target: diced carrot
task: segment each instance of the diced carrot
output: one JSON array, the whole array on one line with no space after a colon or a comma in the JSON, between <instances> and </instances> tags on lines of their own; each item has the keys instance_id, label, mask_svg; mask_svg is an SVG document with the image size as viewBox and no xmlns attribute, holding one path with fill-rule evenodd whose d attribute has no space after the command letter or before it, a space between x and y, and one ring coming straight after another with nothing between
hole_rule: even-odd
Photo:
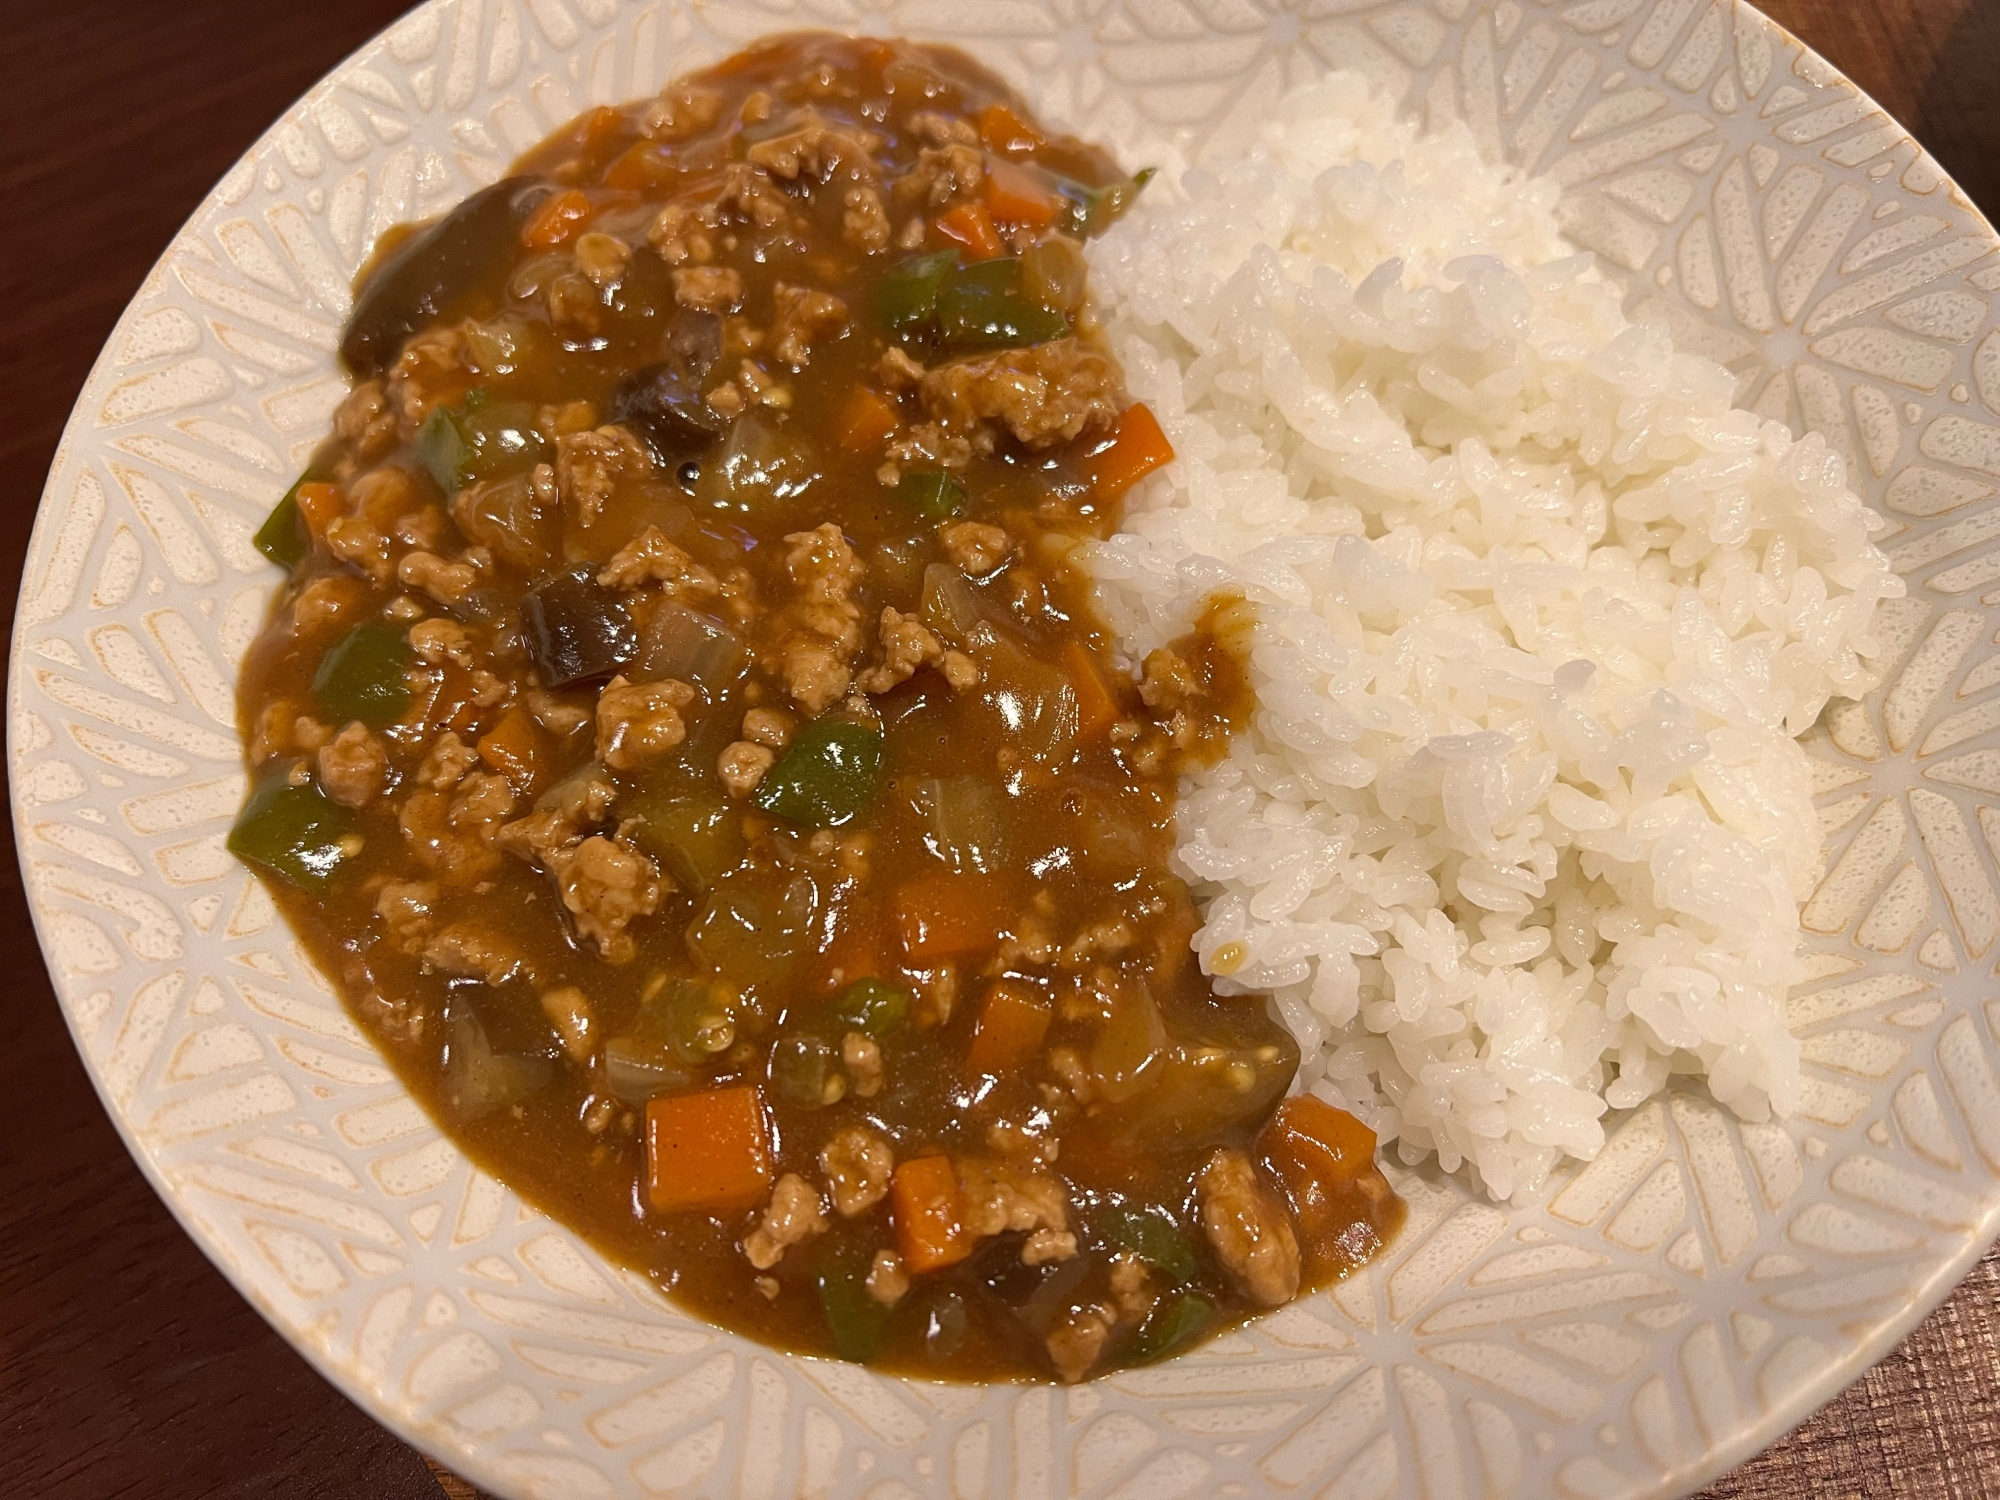
<instances>
[{"instance_id":1,"label":"diced carrot","mask_svg":"<svg viewBox=\"0 0 2000 1500\"><path fill-rule=\"evenodd\" d=\"M946 239L963 247L973 260L991 259L1002 254L1005 247L984 204L961 203L938 217L934 226Z\"/></svg>"},{"instance_id":2,"label":"diced carrot","mask_svg":"<svg viewBox=\"0 0 2000 1500\"><path fill-rule=\"evenodd\" d=\"M604 171L601 180L607 188L644 191L666 180L673 169L660 143L641 139L615 159Z\"/></svg>"},{"instance_id":3,"label":"diced carrot","mask_svg":"<svg viewBox=\"0 0 2000 1500\"><path fill-rule=\"evenodd\" d=\"M771 1147L762 1103L755 1087L744 1085L688 1094L653 1097L646 1108L647 1189L650 1206L659 1213L695 1209L729 1213L752 1207L769 1191L772 1180Z\"/></svg>"},{"instance_id":4,"label":"diced carrot","mask_svg":"<svg viewBox=\"0 0 2000 1500\"><path fill-rule=\"evenodd\" d=\"M1344 1276L1375 1253L1400 1220L1402 1208L1375 1164L1376 1134L1353 1116L1309 1094L1284 1100L1257 1138L1257 1152L1266 1170L1282 1184L1293 1208L1306 1276L1316 1285Z\"/></svg>"},{"instance_id":5,"label":"diced carrot","mask_svg":"<svg viewBox=\"0 0 2000 1500\"><path fill-rule=\"evenodd\" d=\"M327 525L344 512L344 496L337 485L320 482L301 482L294 490L294 500L310 534L316 541L323 540Z\"/></svg>"},{"instance_id":6,"label":"diced carrot","mask_svg":"<svg viewBox=\"0 0 2000 1500\"><path fill-rule=\"evenodd\" d=\"M993 103L981 110L978 116L978 126L982 142L992 151L1010 154L1029 152L1044 143L1043 138L1005 104Z\"/></svg>"},{"instance_id":7,"label":"diced carrot","mask_svg":"<svg viewBox=\"0 0 2000 1500\"><path fill-rule=\"evenodd\" d=\"M533 716L524 708L517 706L507 711L493 730L477 742L477 752L488 768L501 775L518 797L528 798L542 769L546 747L545 735Z\"/></svg>"},{"instance_id":8,"label":"diced carrot","mask_svg":"<svg viewBox=\"0 0 2000 1500\"><path fill-rule=\"evenodd\" d=\"M1119 716L1118 705L1090 653L1080 642L1073 639L1066 642L1062 651L1062 663L1071 680L1078 701L1078 744L1089 744L1109 730Z\"/></svg>"},{"instance_id":9,"label":"diced carrot","mask_svg":"<svg viewBox=\"0 0 2000 1500\"><path fill-rule=\"evenodd\" d=\"M578 189L570 188L555 193L538 206L521 231L522 242L530 248L547 249L563 245L580 232L595 211L588 197Z\"/></svg>"},{"instance_id":10,"label":"diced carrot","mask_svg":"<svg viewBox=\"0 0 2000 1500\"><path fill-rule=\"evenodd\" d=\"M1039 1050L1052 1021L1052 1005L1022 982L1002 980L989 987L977 1019L966 1067L972 1075L1004 1076L1030 1061Z\"/></svg>"},{"instance_id":11,"label":"diced carrot","mask_svg":"<svg viewBox=\"0 0 2000 1500\"><path fill-rule=\"evenodd\" d=\"M859 980L882 975L886 966L882 961L879 929L871 911L853 913L840 925L832 942L821 956L820 967L822 986L827 992L835 992Z\"/></svg>"},{"instance_id":12,"label":"diced carrot","mask_svg":"<svg viewBox=\"0 0 2000 1500\"><path fill-rule=\"evenodd\" d=\"M921 964L968 955L996 945L1007 911L991 878L967 874L941 874L901 886L894 899L893 918L906 957Z\"/></svg>"},{"instance_id":13,"label":"diced carrot","mask_svg":"<svg viewBox=\"0 0 2000 1500\"><path fill-rule=\"evenodd\" d=\"M912 1272L922 1273L948 1266L968 1258L975 1243L964 1222L959 1183L950 1159L942 1154L909 1158L896 1167L890 1185L891 1212L904 1262Z\"/></svg>"},{"instance_id":14,"label":"diced carrot","mask_svg":"<svg viewBox=\"0 0 2000 1500\"><path fill-rule=\"evenodd\" d=\"M842 448L855 453L869 452L879 447L898 425L899 414L893 403L884 395L866 386L857 386L850 393L844 404L838 420L837 440Z\"/></svg>"},{"instance_id":15,"label":"diced carrot","mask_svg":"<svg viewBox=\"0 0 2000 1500\"><path fill-rule=\"evenodd\" d=\"M619 131L625 122L625 117L621 111L610 106L597 106L581 114L570 128L581 151L587 154L599 148Z\"/></svg>"},{"instance_id":16,"label":"diced carrot","mask_svg":"<svg viewBox=\"0 0 2000 1500\"><path fill-rule=\"evenodd\" d=\"M1055 222L1063 206L1061 199L1030 171L1008 161L990 161L987 166L984 182L984 200L991 219L1041 230Z\"/></svg>"},{"instance_id":17,"label":"diced carrot","mask_svg":"<svg viewBox=\"0 0 2000 1500\"><path fill-rule=\"evenodd\" d=\"M1377 1135L1356 1117L1308 1093L1284 1099L1260 1135L1259 1146L1267 1155L1291 1159L1328 1189L1344 1189L1373 1166Z\"/></svg>"},{"instance_id":18,"label":"diced carrot","mask_svg":"<svg viewBox=\"0 0 2000 1500\"><path fill-rule=\"evenodd\" d=\"M1093 457L1091 468L1092 481L1099 498L1115 498L1154 470L1173 460L1176 455L1153 413L1144 404L1134 404L1121 414L1116 434L1111 444Z\"/></svg>"}]
</instances>

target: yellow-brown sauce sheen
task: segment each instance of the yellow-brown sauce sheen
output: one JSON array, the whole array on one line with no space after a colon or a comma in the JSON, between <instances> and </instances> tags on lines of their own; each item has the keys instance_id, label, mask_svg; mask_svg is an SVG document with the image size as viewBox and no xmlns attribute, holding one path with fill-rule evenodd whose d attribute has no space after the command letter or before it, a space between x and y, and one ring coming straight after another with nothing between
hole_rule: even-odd
<instances>
[{"instance_id":1,"label":"yellow-brown sauce sheen","mask_svg":"<svg viewBox=\"0 0 2000 1500\"><path fill-rule=\"evenodd\" d=\"M442 222L398 233L362 279L343 351L358 380L326 443L258 540L293 572L242 669L239 706L255 786L230 843L261 869L286 916L412 1091L477 1162L702 1316L776 1346L940 1378L1078 1378L1178 1350L1367 1260L1401 1220L1364 1127L1311 1097L1286 1100L1298 1049L1260 997L1216 997L1189 949L1199 916L1170 863L1177 771L1219 755L1255 706L1244 665L1250 607L1217 597L1189 633L1122 675L1071 552L1116 527L1122 491L1170 453L1090 325L1080 248L1139 188L1102 150L1044 132L999 81L952 49L804 34L760 45L640 103L583 116Z\"/></svg>"}]
</instances>

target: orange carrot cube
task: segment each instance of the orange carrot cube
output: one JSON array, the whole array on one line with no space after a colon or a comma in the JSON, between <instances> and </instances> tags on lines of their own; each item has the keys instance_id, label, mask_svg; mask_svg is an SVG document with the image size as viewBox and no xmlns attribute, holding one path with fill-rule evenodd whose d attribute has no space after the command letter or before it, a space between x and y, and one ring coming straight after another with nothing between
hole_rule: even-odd
<instances>
[{"instance_id":1,"label":"orange carrot cube","mask_svg":"<svg viewBox=\"0 0 2000 1500\"><path fill-rule=\"evenodd\" d=\"M967 1258L974 1247L974 1239L964 1222L962 1200L957 1175L948 1157L932 1155L907 1159L895 1168L890 1187L891 1214L903 1258L910 1271L921 1273L949 1266Z\"/></svg>"},{"instance_id":2,"label":"orange carrot cube","mask_svg":"<svg viewBox=\"0 0 2000 1500\"><path fill-rule=\"evenodd\" d=\"M756 1089L746 1085L654 1098L648 1102L646 1121L648 1203L657 1212L699 1210L727 1214L753 1207L769 1192L772 1181L771 1141L761 1101Z\"/></svg>"},{"instance_id":3,"label":"orange carrot cube","mask_svg":"<svg viewBox=\"0 0 2000 1500\"><path fill-rule=\"evenodd\" d=\"M1093 457L1091 468L1093 486L1100 498L1109 499L1121 494L1148 474L1172 460L1175 452L1148 406L1135 404L1122 413L1113 443Z\"/></svg>"},{"instance_id":4,"label":"orange carrot cube","mask_svg":"<svg viewBox=\"0 0 2000 1500\"><path fill-rule=\"evenodd\" d=\"M1000 1077L1028 1063L1039 1050L1051 1024L1053 1009L1049 1001L1019 982L1003 980L993 984L985 996L967 1057L967 1069L971 1074Z\"/></svg>"}]
</instances>

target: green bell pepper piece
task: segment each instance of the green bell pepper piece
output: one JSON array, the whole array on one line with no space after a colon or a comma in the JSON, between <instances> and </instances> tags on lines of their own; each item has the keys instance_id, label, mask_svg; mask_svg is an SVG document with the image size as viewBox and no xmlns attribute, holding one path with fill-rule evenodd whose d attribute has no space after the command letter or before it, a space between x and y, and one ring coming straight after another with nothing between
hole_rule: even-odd
<instances>
[{"instance_id":1,"label":"green bell pepper piece","mask_svg":"<svg viewBox=\"0 0 2000 1500\"><path fill-rule=\"evenodd\" d=\"M357 625L327 649L314 678L312 692L335 721L358 720L371 727L380 727L398 720L408 708L410 694L406 674L413 654L404 633L384 623L370 622Z\"/></svg>"},{"instance_id":2,"label":"green bell pepper piece","mask_svg":"<svg viewBox=\"0 0 2000 1500\"><path fill-rule=\"evenodd\" d=\"M927 332L935 322L939 290L946 276L959 265L958 251L947 251L913 257L891 268L878 286L876 300L877 314L891 333L900 336Z\"/></svg>"},{"instance_id":3,"label":"green bell pepper piece","mask_svg":"<svg viewBox=\"0 0 2000 1500\"><path fill-rule=\"evenodd\" d=\"M953 348L997 348L1033 345L1066 335L1071 327L1064 313L1043 306L1021 291L1021 269L1019 259L1003 256L958 269L944 280L937 299L937 321L941 342Z\"/></svg>"},{"instance_id":4,"label":"green bell pepper piece","mask_svg":"<svg viewBox=\"0 0 2000 1500\"><path fill-rule=\"evenodd\" d=\"M849 1362L866 1363L878 1350L890 1319L890 1309L883 1306L868 1291L864 1282L872 1259L864 1252L847 1251L826 1255L814 1270L820 1304L840 1358Z\"/></svg>"},{"instance_id":5,"label":"green bell pepper piece","mask_svg":"<svg viewBox=\"0 0 2000 1500\"><path fill-rule=\"evenodd\" d=\"M836 711L826 713L804 726L758 787L754 797L759 808L792 822L812 826L839 826L854 820L873 799L879 780L884 744L881 733Z\"/></svg>"},{"instance_id":6,"label":"green bell pepper piece","mask_svg":"<svg viewBox=\"0 0 2000 1500\"><path fill-rule=\"evenodd\" d=\"M911 1001L910 993L903 988L874 978L865 978L846 987L837 998L831 1011L832 1018L849 1029L860 1031L879 1039L900 1027L908 1017Z\"/></svg>"},{"instance_id":7,"label":"green bell pepper piece","mask_svg":"<svg viewBox=\"0 0 2000 1500\"><path fill-rule=\"evenodd\" d=\"M922 518L932 521L943 521L960 512L967 502L966 490L949 474L941 470L917 473L907 472L901 475L896 492L898 502Z\"/></svg>"},{"instance_id":8,"label":"green bell pepper piece","mask_svg":"<svg viewBox=\"0 0 2000 1500\"><path fill-rule=\"evenodd\" d=\"M307 539L297 497L299 486L315 478L309 469L286 492L254 535L253 543L267 558L288 570L295 569L307 553Z\"/></svg>"},{"instance_id":9,"label":"green bell pepper piece","mask_svg":"<svg viewBox=\"0 0 2000 1500\"><path fill-rule=\"evenodd\" d=\"M832 1047L821 1038L809 1035L781 1036L772 1049L769 1076L784 1102L803 1108L818 1108L828 1104L827 1085L835 1070L836 1059Z\"/></svg>"},{"instance_id":10,"label":"green bell pepper piece","mask_svg":"<svg viewBox=\"0 0 2000 1500\"><path fill-rule=\"evenodd\" d=\"M265 773L257 782L228 835L226 848L240 859L268 869L294 885L310 891L324 890L362 845L351 812L325 798L315 784L291 785L288 766Z\"/></svg>"},{"instance_id":11,"label":"green bell pepper piece","mask_svg":"<svg viewBox=\"0 0 2000 1500\"><path fill-rule=\"evenodd\" d=\"M497 400L489 389L481 387L470 390L456 410L443 406L435 407L419 432L416 444L421 461L446 495L451 497L473 480L499 478L532 465L546 456L546 441L534 424L535 408L527 403Z\"/></svg>"},{"instance_id":12,"label":"green bell pepper piece","mask_svg":"<svg viewBox=\"0 0 2000 1500\"><path fill-rule=\"evenodd\" d=\"M725 872L739 863L746 848L738 807L701 790L656 789L649 786L620 800L620 812L641 819L633 834L635 840L655 855L683 888L702 894Z\"/></svg>"},{"instance_id":13,"label":"green bell pepper piece","mask_svg":"<svg viewBox=\"0 0 2000 1500\"><path fill-rule=\"evenodd\" d=\"M1208 1328L1215 1318L1215 1309L1207 1299L1194 1292L1181 1294L1156 1308L1142 1325L1128 1353L1130 1363L1144 1363L1161 1358L1192 1341Z\"/></svg>"},{"instance_id":14,"label":"green bell pepper piece","mask_svg":"<svg viewBox=\"0 0 2000 1500\"><path fill-rule=\"evenodd\" d=\"M1073 238L1084 239L1102 234L1129 208L1156 173L1155 168L1145 168L1129 180L1102 188L1091 188L1067 179L1060 179L1055 187L1066 204L1065 213L1057 227Z\"/></svg>"},{"instance_id":15,"label":"green bell pepper piece","mask_svg":"<svg viewBox=\"0 0 2000 1500\"><path fill-rule=\"evenodd\" d=\"M1108 1208L1096 1221L1097 1230L1107 1241L1142 1258L1178 1284L1191 1279L1196 1273L1196 1261L1186 1239L1168 1217L1157 1211L1120 1204Z\"/></svg>"},{"instance_id":16,"label":"green bell pepper piece","mask_svg":"<svg viewBox=\"0 0 2000 1500\"><path fill-rule=\"evenodd\" d=\"M450 498L461 488L470 447L456 414L448 406L440 405L432 410L417 435L416 445L419 458L445 495Z\"/></svg>"}]
</instances>

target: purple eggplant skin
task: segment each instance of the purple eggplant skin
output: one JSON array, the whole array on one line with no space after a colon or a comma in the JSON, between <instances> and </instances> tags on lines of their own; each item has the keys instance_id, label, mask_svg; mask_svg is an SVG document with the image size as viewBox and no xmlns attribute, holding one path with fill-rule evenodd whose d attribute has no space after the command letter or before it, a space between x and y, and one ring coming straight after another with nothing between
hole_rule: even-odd
<instances>
[{"instance_id":1,"label":"purple eggplant skin","mask_svg":"<svg viewBox=\"0 0 2000 1500\"><path fill-rule=\"evenodd\" d=\"M598 584L590 569L558 574L540 584L521 600L523 634L543 684L553 689L608 676L635 661L641 647L636 629L619 596Z\"/></svg>"},{"instance_id":2,"label":"purple eggplant skin","mask_svg":"<svg viewBox=\"0 0 2000 1500\"><path fill-rule=\"evenodd\" d=\"M358 379L380 375L394 362L410 335L456 313L474 294L495 286L518 252L520 231L537 202L553 189L546 181L514 176L471 195L442 218L413 232L363 272L341 346L342 359Z\"/></svg>"}]
</instances>

